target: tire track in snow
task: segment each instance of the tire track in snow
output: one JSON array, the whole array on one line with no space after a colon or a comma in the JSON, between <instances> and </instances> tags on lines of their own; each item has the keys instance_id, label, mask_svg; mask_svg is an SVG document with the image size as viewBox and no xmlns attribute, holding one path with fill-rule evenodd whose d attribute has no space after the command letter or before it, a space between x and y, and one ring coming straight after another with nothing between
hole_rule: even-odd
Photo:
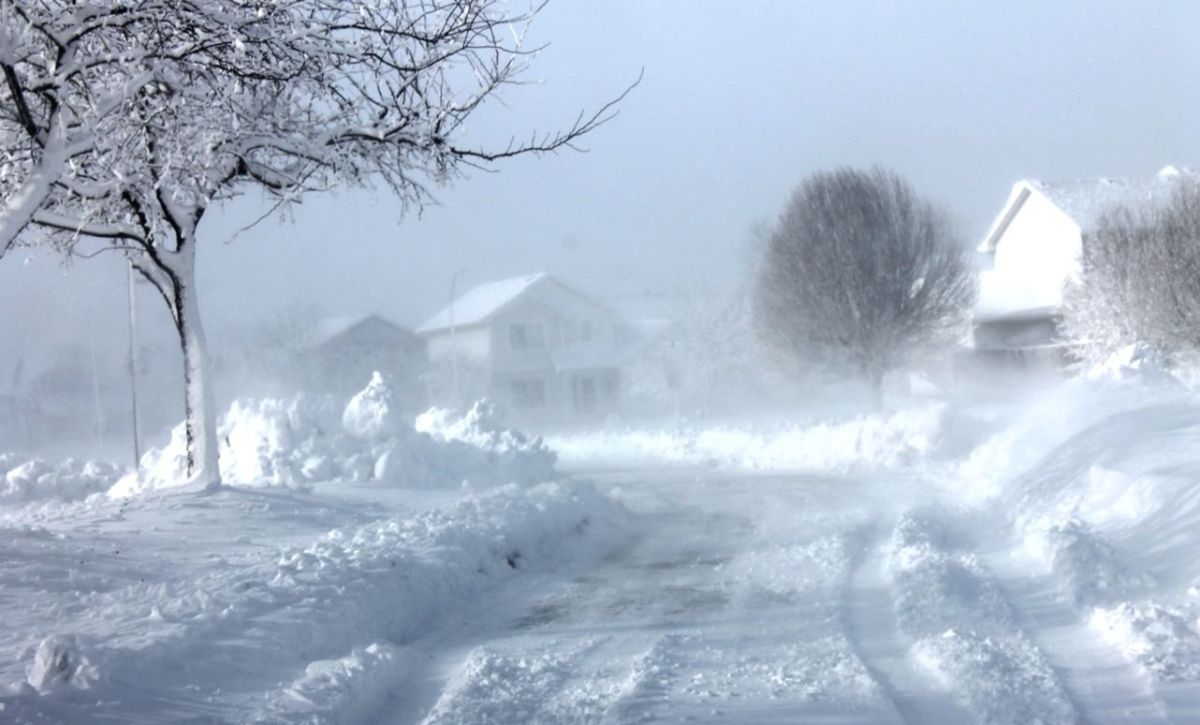
<instances>
[{"instance_id":1,"label":"tire track in snow","mask_svg":"<svg viewBox=\"0 0 1200 725\"><path fill-rule=\"evenodd\" d=\"M433 659L422 676L424 694L398 712L392 722L464 722L481 721L542 723L673 721L783 723L814 721L875 723L888 721L890 711L877 686L846 641L839 608L851 569L846 557L845 533L857 525L841 512L814 511L810 501L846 492L826 480L798 488L794 480L755 479L737 480L707 475L701 479L653 481L637 492L633 510L638 514L625 545L581 576L499 602L494 601L487 620L472 623L473 635L428 646ZM763 499L779 498L775 520L763 521ZM487 686L495 673L506 673L504 683ZM797 511L809 512L798 527ZM848 493L845 505L857 505Z\"/></svg>"},{"instance_id":2,"label":"tire track in snow","mask_svg":"<svg viewBox=\"0 0 1200 725\"><path fill-rule=\"evenodd\" d=\"M900 631L893 609L891 593L884 571L883 540L874 528L862 529L851 548L853 572L848 584L842 610L846 634L854 652L878 684L894 708L894 720L909 725L922 725L930 723L971 723L975 718L965 710L926 672L916 666L911 654L912 641Z\"/></svg>"},{"instance_id":3,"label":"tire track in snow","mask_svg":"<svg viewBox=\"0 0 1200 725\"><path fill-rule=\"evenodd\" d=\"M1149 676L1103 641L1082 617L1079 610L1053 575L1030 574L1030 561L992 548L986 556L990 567L1013 607L1020 623L1047 658L1085 723L1121 722L1142 725L1156 725L1173 722L1168 709L1157 693Z\"/></svg>"},{"instance_id":4,"label":"tire track in snow","mask_svg":"<svg viewBox=\"0 0 1200 725\"><path fill-rule=\"evenodd\" d=\"M961 704L970 708L981 722L997 725L1023 725L1027 723L1079 723L1079 713L1053 667L1021 627L1013 607L994 577L972 552L952 542L941 522L949 512L932 509L905 512L895 527L886 548L883 561L894 598L894 610L900 630L914 640L913 653L916 660L955 691Z\"/></svg>"}]
</instances>

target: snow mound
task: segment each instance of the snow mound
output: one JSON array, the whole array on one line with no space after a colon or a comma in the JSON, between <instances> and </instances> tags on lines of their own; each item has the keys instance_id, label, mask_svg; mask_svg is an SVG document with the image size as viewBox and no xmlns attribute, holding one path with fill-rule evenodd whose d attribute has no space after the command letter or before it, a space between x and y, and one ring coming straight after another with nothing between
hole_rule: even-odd
<instances>
[{"instance_id":1,"label":"snow mound","mask_svg":"<svg viewBox=\"0 0 1200 725\"><path fill-rule=\"evenodd\" d=\"M1200 434L1200 408L1176 391L1168 405L1151 396L1140 406L1086 422L1028 468L1005 483L999 500L1028 550L1045 564L1066 596L1100 636L1158 680L1200 679L1200 603L1187 593L1200 579L1200 563L1194 554L1200 544ZM1063 411L1078 416L1081 408Z\"/></svg>"},{"instance_id":2,"label":"snow mound","mask_svg":"<svg viewBox=\"0 0 1200 725\"><path fill-rule=\"evenodd\" d=\"M1094 609L1088 623L1108 642L1117 648L1127 657L1137 662L1156 679L1165 681L1200 680L1200 620L1179 608L1152 603L1131 603L1127 602L1111 607Z\"/></svg>"},{"instance_id":3,"label":"snow mound","mask_svg":"<svg viewBox=\"0 0 1200 725\"><path fill-rule=\"evenodd\" d=\"M381 643L373 643L356 649L343 658L314 661L306 667L303 675L287 688L268 696L268 704L251 722L261 725L275 724L282 725L299 722L352 724L367 721L387 698L390 692L412 665L409 653L392 645Z\"/></svg>"},{"instance_id":4,"label":"snow mound","mask_svg":"<svg viewBox=\"0 0 1200 725\"><path fill-rule=\"evenodd\" d=\"M841 470L861 468L889 468L916 462L935 451L939 444L946 405L938 404L889 414L863 415L841 422L778 426L758 429L722 426L675 431L653 430L632 430L556 436L548 442L567 466L701 465L738 470Z\"/></svg>"},{"instance_id":5,"label":"snow mound","mask_svg":"<svg viewBox=\"0 0 1200 725\"><path fill-rule=\"evenodd\" d=\"M623 508L585 483L553 483L532 487L508 486L467 498L453 508L339 528L306 545L282 547L275 556L221 569L199 578L185 577L135 585L97 594L88 609L113 617L112 632L92 643L107 672L97 696L111 700L129 681L144 681L155 696L191 684L210 691L267 690L281 681L292 683L270 693L251 722L362 722L387 683L393 690L407 660L403 652L373 643L406 641L428 631L493 587L523 574L589 563L615 548L627 520ZM239 667L228 667L230 640L238 642ZM295 672L296 662L311 663Z\"/></svg>"},{"instance_id":6,"label":"snow mound","mask_svg":"<svg viewBox=\"0 0 1200 725\"><path fill-rule=\"evenodd\" d=\"M457 443L464 444L483 453L488 464L498 470L500 477L515 480L546 480L555 477L557 456L543 441L540 436L530 438L517 430L503 428L498 424L494 408L486 401L477 401L464 415L458 416L448 409L432 408L417 417L414 426L416 431L430 436L436 441L451 446Z\"/></svg>"},{"instance_id":7,"label":"snow mound","mask_svg":"<svg viewBox=\"0 0 1200 725\"><path fill-rule=\"evenodd\" d=\"M39 644L28 669L27 682L37 693L45 693L61 687L72 687L87 689L96 678L96 670L80 651L77 640L70 636L54 636L43 639Z\"/></svg>"},{"instance_id":8,"label":"snow mound","mask_svg":"<svg viewBox=\"0 0 1200 725\"><path fill-rule=\"evenodd\" d=\"M1168 372L1167 367L1159 355L1150 346L1140 343L1136 343L1121 348L1102 361L1083 371L1081 376L1083 380L1095 382L1126 383L1136 383L1144 385L1173 385L1179 382Z\"/></svg>"},{"instance_id":9,"label":"snow mound","mask_svg":"<svg viewBox=\"0 0 1200 725\"><path fill-rule=\"evenodd\" d=\"M571 674L569 652L547 650L536 654L512 657L485 647L472 651L461 669L455 675L429 713L422 721L422 725L451 725L457 723L528 723L601 722L609 704L596 693L583 693L563 686Z\"/></svg>"},{"instance_id":10,"label":"snow mound","mask_svg":"<svg viewBox=\"0 0 1200 725\"><path fill-rule=\"evenodd\" d=\"M365 389L354 396L339 414L336 403L328 398L301 395L290 399L240 399L233 402L218 426L221 475L224 483L245 486L266 486L308 490L317 483L336 481L412 487L439 488L462 486L488 487L512 483L531 484L556 479L555 456L540 440L497 425L487 403L478 403L462 416L434 408L418 417L416 425L399 422L394 393L384 378L376 372ZM125 476L108 492L113 496L129 496L143 491L181 486L186 480L185 434L182 424L175 429L167 447L149 450L143 457L140 473Z\"/></svg>"},{"instance_id":11,"label":"snow mound","mask_svg":"<svg viewBox=\"0 0 1200 725\"><path fill-rule=\"evenodd\" d=\"M345 408L342 417L342 425L346 433L356 438L371 441L385 440L402 432L409 426L401 414L396 394L380 372L375 371L366 388L353 396Z\"/></svg>"},{"instance_id":12,"label":"snow mound","mask_svg":"<svg viewBox=\"0 0 1200 725\"><path fill-rule=\"evenodd\" d=\"M346 467L337 461L354 448L333 424L331 403L327 400L301 395L291 399L235 400L219 426L221 469L223 479L232 482L245 483L268 482L293 488L303 488L314 481L339 475L346 476Z\"/></svg>"},{"instance_id":13,"label":"snow mound","mask_svg":"<svg viewBox=\"0 0 1200 725\"><path fill-rule=\"evenodd\" d=\"M66 500L76 500L108 490L126 471L113 464L91 461L83 462L72 459L53 464L37 459L23 460L14 453L0 454L0 503L24 503L49 499Z\"/></svg>"},{"instance_id":14,"label":"snow mound","mask_svg":"<svg viewBox=\"0 0 1200 725\"><path fill-rule=\"evenodd\" d=\"M1176 406L1190 395L1180 386L1146 385L1133 378L1121 382L1104 377L1091 379L1073 379L1041 395L1035 404L1021 408L1005 420L1003 416L992 425L997 430L969 451L944 480L958 497L968 503L978 503L1009 494L1025 485L1018 480L1033 470L1053 461L1051 457L1057 448L1066 445L1075 446L1091 437L1088 431L1100 422L1122 414L1164 406ZM1090 466L1103 452L1102 447L1096 446L1068 464ZM1137 427L1130 427L1123 434L1126 440L1133 440L1141 436ZM1048 485L1057 488L1057 482L1049 481Z\"/></svg>"}]
</instances>

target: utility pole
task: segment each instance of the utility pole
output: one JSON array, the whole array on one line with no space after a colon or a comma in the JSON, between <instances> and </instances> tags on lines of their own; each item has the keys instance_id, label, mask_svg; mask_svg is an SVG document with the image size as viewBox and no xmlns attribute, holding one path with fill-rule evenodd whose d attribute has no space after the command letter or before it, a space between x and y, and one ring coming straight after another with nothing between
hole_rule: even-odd
<instances>
[{"instance_id":1,"label":"utility pole","mask_svg":"<svg viewBox=\"0 0 1200 725\"><path fill-rule=\"evenodd\" d=\"M454 311L454 305L456 298L456 287L459 276L465 274L466 269L460 269L454 273L450 286L448 312L450 331L452 377L453 395L453 405L457 408L462 404L458 364L458 352L456 336L456 327Z\"/></svg>"},{"instance_id":2,"label":"utility pole","mask_svg":"<svg viewBox=\"0 0 1200 725\"><path fill-rule=\"evenodd\" d=\"M137 388L136 328L136 304L134 267L131 259L128 264L128 301L129 335L128 358L130 375L131 405L133 440L134 468L136 476L140 478L140 439Z\"/></svg>"}]
</instances>

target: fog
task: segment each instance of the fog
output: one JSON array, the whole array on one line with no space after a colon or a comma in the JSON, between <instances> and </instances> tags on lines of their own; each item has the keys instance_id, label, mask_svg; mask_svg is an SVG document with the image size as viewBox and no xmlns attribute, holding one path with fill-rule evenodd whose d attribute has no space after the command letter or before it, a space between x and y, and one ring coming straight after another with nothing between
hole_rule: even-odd
<instances>
[{"instance_id":1,"label":"fog","mask_svg":"<svg viewBox=\"0 0 1200 725\"><path fill-rule=\"evenodd\" d=\"M548 45L533 59L529 85L510 89L474 119L469 138L491 143L568 125L580 110L594 108L645 74L612 121L584 140L585 153L568 152L501 163L496 173L477 171L436 192L437 205L404 215L389 195L343 192L309 197L282 219L269 213L268 201L252 194L211 211L200 228L199 277L201 303L212 347L219 351L257 324L300 310L312 317L378 313L413 328L446 304L456 271L460 288L542 270L621 310L664 317L673 296L736 289L752 267L754 225L773 219L797 182L819 169L878 164L898 172L954 216L965 244L975 245L1017 179L1149 175L1165 164L1193 165L1200 142L1200 90L1194 81L1200 50L1194 40L1200 9L1191 2L1157 3L1152 10L1125 2L986 5L934 2L917 5L782 2L677 4L552 2L535 21L529 42ZM64 353L120 363L126 346L125 268L116 254L64 264L57 256L18 250L0 261L0 388L20 391ZM145 286L139 288L144 340L170 341L165 311ZM168 400L179 394L166 376L147 395Z\"/></svg>"},{"instance_id":2,"label":"fog","mask_svg":"<svg viewBox=\"0 0 1200 725\"><path fill-rule=\"evenodd\" d=\"M381 0L355 3L324 0L2 0L0 17L0 723L421 723L1200 723L1200 2L790 0ZM517 13L536 10L522 46ZM530 64L513 83L510 61Z\"/></svg>"}]
</instances>

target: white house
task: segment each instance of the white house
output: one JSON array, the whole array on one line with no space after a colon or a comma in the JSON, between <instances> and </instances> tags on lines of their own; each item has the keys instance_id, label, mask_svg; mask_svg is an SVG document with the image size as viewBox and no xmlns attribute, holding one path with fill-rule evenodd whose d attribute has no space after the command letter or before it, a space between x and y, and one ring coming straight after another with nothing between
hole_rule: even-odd
<instances>
[{"instance_id":1,"label":"white house","mask_svg":"<svg viewBox=\"0 0 1200 725\"><path fill-rule=\"evenodd\" d=\"M442 383L461 388L450 396L482 393L514 418L534 422L560 422L598 417L615 410L621 399L621 360L632 343L630 329L619 314L547 274L541 273L482 284L462 294L416 330L427 340L430 360L460 378ZM474 376L472 389L466 390L466 377Z\"/></svg>"},{"instance_id":2,"label":"white house","mask_svg":"<svg viewBox=\"0 0 1200 725\"><path fill-rule=\"evenodd\" d=\"M1117 205L1161 201L1168 197L1177 179L1192 174L1169 166L1152 178L1138 180L1105 178L1052 183L1024 180L1015 183L1004 207L987 232L978 250L983 255L979 298L974 316L974 346L977 351L1022 359L1058 358L1063 350L1057 329L1065 285L1079 274L1083 239L1107 209Z\"/></svg>"}]
</instances>

